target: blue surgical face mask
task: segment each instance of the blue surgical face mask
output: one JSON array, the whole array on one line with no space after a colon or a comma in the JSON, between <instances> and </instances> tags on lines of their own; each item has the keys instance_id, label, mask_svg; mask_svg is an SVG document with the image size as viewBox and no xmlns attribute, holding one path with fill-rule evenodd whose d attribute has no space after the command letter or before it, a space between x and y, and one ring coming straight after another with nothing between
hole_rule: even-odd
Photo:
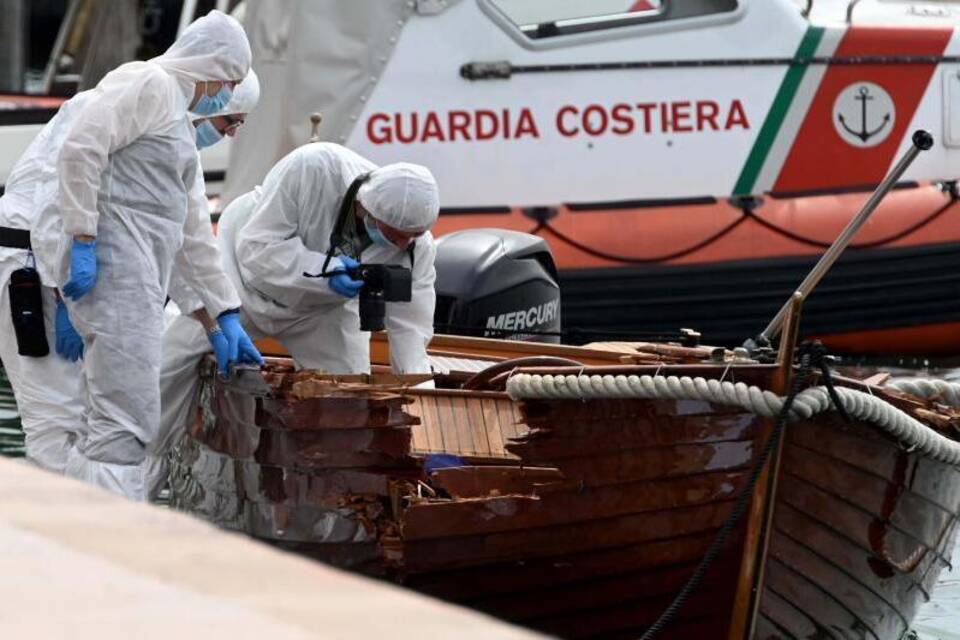
<instances>
[{"instance_id":1,"label":"blue surgical face mask","mask_svg":"<svg viewBox=\"0 0 960 640\"><path fill-rule=\"evenodd\" d=\"M209 120L203 120L200 124L196 126L196 144L198 149L203 149L211 146L217 143L223 138L223 134L215 128Z\"/></svg>"},{"instance_id":2,"label":"blue surgical face mask","mask_svg":"<svg viewBox=\"0 0 960 640\"><path fill-rule=\"evenodd\" d=\"M363 217L365 227L368 235L375 244L384 247L399 248L385 236L371 216L368 214Z\"/></svg>"},{"instance_id":3,"label":"blue surgical face mask","mask_svg":"<svg viewBox=\"0 0 960 640\"><path fill-rule=\"evenodd\" d=\"M220 112L225 109L231 98L234 90L227 84L224 84L217 94L211 97L204 92L196 104L189 110L196 114L208 116Z\"/></svg>"}]
</instances>

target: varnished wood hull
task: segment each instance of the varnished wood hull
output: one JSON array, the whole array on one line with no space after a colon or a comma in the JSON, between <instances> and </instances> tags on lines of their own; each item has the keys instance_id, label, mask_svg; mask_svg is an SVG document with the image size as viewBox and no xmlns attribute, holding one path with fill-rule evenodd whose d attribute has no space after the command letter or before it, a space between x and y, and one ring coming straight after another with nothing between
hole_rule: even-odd
<instances>
[{"instance_id":1,"label":"varnished wood hull","mask_svg":"<svg viewBox=\"0 0 960 640\"><path fill-rule=\"evenodd\" d=\"M625 401L607 402L529 403L523 407L524 421L533 430L507 447L527 464L556 467L564 480L536 488L536 498L515 496L412 505L404 515L400 568L405 581L413 587L564 637L633 637L656 618L691 572L728 513L752 460L760 423L754 416L695 403ZM671 637L695 637L728 624L740 555L737 532L728 551L721 556L689 603L690 611L671 632ZM443 487L443 474L434 481Z\"/></svg>"},{"instance_id":2,"label":"varnished wood hull","mask_svg":"<svg viewBox=\"0 0 960 640\"><path fill-rule=\"evenodd\" d=\"M212 378L205 384L203 410L179 451L173 474L174 504L228 526L339 565L396 580L421 591L563 637L635 638L656 619L694 570L742 489L771 423L741 410L695 401L598 400L513 402L501 393L370 389L307 399L260 399L227 389ZM960 472L901 448L870 425L845 424L827 415L788 427L755 628L757 638L896 638L904 631L947 560L960 501ZM747 526L741 521L679 615L658 638L727 638L734 606ZM476 465L424 473L421 456L434 451L460 454ZM773 367L740 367L737 379L768 387Z\"/></svg>"},{"instance_id":3,"label":"varnished wood hull","mask_svg":"<svg viewBox=\"0 0 960 640\"><path fill-rule=\"evenodd\" d=\"M956 532L960 495L960 471L905 449L870 425L848 424L834 416L792 427L787 436L768 559L768 570L760 605L756 638L899 638L907 630L919 606L926 601L941 569L948 563Z\"/></svg>"}]
</instances>

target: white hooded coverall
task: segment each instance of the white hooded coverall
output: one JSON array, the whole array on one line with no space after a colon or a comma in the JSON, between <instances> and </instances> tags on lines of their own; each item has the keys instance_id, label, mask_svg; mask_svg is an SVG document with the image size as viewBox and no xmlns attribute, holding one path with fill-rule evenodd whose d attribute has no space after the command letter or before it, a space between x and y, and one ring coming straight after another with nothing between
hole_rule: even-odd
<instances>
[{"instance_id":1,"label":"white hooded coverall","mask_svg":"<svg viewBox=\"0 0 960 640\"><path fill-rule=\"evenodd\" d=\"M0 247L0 357L14 391L25 437L26 457L40 467L57 472L64 472L68 452L82 423L84 406L83 361L71 362L54 353L56 295L54 282L42 278L42 295L46 331L52 353L40 358L19 355L6 292L12 272L31 262L25 249ZM52 120L47 123L15 165L7 180L5 194L0 200L0 226L28 230L34 227L33 234L52 234L51 242L59 242L60 224L41 229L36 226L39 210L56 201L58 185L56 166L59 150L76 114L93 94L88 91L77 95L63 104ZM235 91L229 104L219 115L249 113L259 101L259 84L252 70ZM197 181L189 195L191 207L195 207L209 220L202 175L198 173ZM170 289L176 299L173 281L183 281L174 272ZM53 216L47 222L57 222Z\"/></svg>"},{"instance_id":2,"label":"white hooded coverall","mask_svg":"<svg viewBox=\"0 0 960 640\"><path fill-rule=\"evenodd\" d=\"M31 261L27 250L0 246L0 357L14 392L25 438L26 457L41 467L57 472L63 472L67 454L84 413L82 362L71 362L54 353L56 296L55 282L41 277L44 323L51 352L45 357L20 356L12 322L8 290L11 274L16 270L30 265ZM35 223L39 209L56 198L57 190L56 159L58 150L74 116L90 98L90 92L83 92L64 103L51 121L47 123L15 165L7 179L4 196L0 197L0 226L29 231Z\"/></svg>"},{"instance_id":3,"label":"white hooded coverall","mask_svg":"<svg viewBox=\"0 0 960 640\"><path fill-rule=\"evenodd\" d=\"M347 299L332 291L324 278L306 278L302 273L320 273L343 195L356 177L371 171L371 177L358 193L357 200L380 221L403 230L427 230L436 219L439 203L435 184L426 169L412 165L390 165L380 168L347 148L331 143L310 143L295 150L275 164L261 186L233 201L221 215L218 238L225 270L241 294L243 326L252 337L274 336L286 347L298 366L345 374L369 372L369 333L360 331L357 299ZM155 495L166 477L163 459L195 414L199 388L198 363L208 346L201 324L186 315L170 320L164 334L161 379L162 415L160 435L148 450L148 492ZM396 373L430 373L426 347L433 335L436 246L429 230L416 240L413 254L412 299L409 303L386 303L385 325L390 344L392 368ZM362 262L411 266L407 250L371 245L360 255ZM190 304L178 301L185 315L200 308L200 299ZM334 258L328 270L339 264Z\"/></svg>"},{"instance_id":4,"label":"white hooded coverall","mask_svg":"<svg viewBox=\"0 0 960 640\"><path fill-rule=\"evenodd\" d=\"M197 81L243 79L250 67L250 49L242 29L234 19L215 11L191 24L165 54L150 61L124 64L106 76L90 93L91 97L75 116L60 147L58 196L42 208L32 231L41 276L61 287L70 279L69 258L73 235L96 235L98 272L95 287L78 301L66 300L70 317L84 340L85 417L76 443L69 452L66 473L137 499L145 499L141 465L145 446L159 430L159 377L163 306L173 265L214 315L240 304L235 289L223 275L204 203L193 128L186 113Z\"/></svg>"}]
</instances>

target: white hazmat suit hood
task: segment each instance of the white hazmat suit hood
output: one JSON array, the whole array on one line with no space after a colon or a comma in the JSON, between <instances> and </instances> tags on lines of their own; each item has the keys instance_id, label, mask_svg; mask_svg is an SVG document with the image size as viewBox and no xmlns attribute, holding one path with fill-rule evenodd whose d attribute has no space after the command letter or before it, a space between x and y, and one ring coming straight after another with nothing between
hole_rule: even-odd
<instances>
[{"instance_id":1,"label":"white hazmat suit hood","mask_svg":"<svg viewBox=\"0 0 960 640\"><path fill-rule=\"evenodd\" d=\"M176 41L161 55L150 60L172 75L191 81L226 80L239 81L246 77L250 68L252 54L245 32L237 20L219 11L215 10L190 24Z\"/></svg>"},{"instance_id":2,"label":"white hazmat suit hood","mask_svg":"<svg viewBox=\"0 0 960 640\"><path fill-rule=\"evenodd\" d=\"M320 273L327 258L331 232L336 224L342 198L353 181L362 174L371 173L368 180L357 193L366 197L361 203L376 219L405 231L428 228L437 217L438 205L436 184L427 169L409 163L379 167L345 147L329 143L309 143L291 152L269 172L262 186L231 203L220 219L220 241L227 273L239 286L245 316L255 325L258 333L278 337L302 367L321 368L332 373L360 373L369 371L369 335L360 331L357 300L343 298L320 279L305 278L302 273ZM435 244L428 230L415 242L412 257L408 250L371 245L360 256L364 263L396 264L412 269L413 291L410 303L387 303L385 323L390 337L391 362L396 373L425 373L431 371L425 348L432 335L435 300Z\"/></svg>"},{"instance_id":3,"label":"white hazmat suit hood","mask_svg":"<svg viewBox=\"0 0 960 640\"><path fill-rule=\"evenodd\" d=\"M209 116L199 116L194 114L193 117L208 118L243 113L250 113L255 108L259 101L260 95L260 86L259 79L256 73L251 69L245 79L238 85L234 91L230 101L224 109Z\"/></svg>"},{"instance_id":4,"label":"white hazmat suit hood","mask_svg":"<svg viewBox=\"0 0 960 640\"><path fill-rule=\"evenodd\" d=\"M423 232L429 230L437 220L439 209L439 198L437 184L431 172L424 166L408 163L396 163L381 167L373 171L367 181L362 185L357 193L357 199L374 218L398 230L409 232Z\"/></svg>"}]
</instances>

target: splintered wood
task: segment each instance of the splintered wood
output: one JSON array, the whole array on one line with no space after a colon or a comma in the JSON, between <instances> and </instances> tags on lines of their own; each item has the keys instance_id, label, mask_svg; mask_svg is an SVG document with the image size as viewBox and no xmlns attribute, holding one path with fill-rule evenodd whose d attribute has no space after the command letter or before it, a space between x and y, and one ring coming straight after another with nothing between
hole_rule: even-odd
<instances>
[{"instance_id":1,"label":"splintered wood","mask_svg":"<svg viewBox=\"0 0 960 640\"><path fill-rule=\"evenodd\" d=\"M298 400L358 395L375 402L401 397L406 410L417 422L412 425L412 443L411 450L412 454L447 453L470 459L501 459L516 460L517 456L508 452L505 447L509 440L525 433L519 412L515 404L502 394L493 393L414 389L416 385L432 379L431 375L395 375L387 373L336 375L307 371L295 372L289 370L267 373L268 381L286 397Z\"/></svg>"},{"instance_id":2,"label":"splintered wood","mask_svg":"<svg viewBox=\"0 0 960 640\"><path fill-rule=\"evenodd\" d=\"M363 393L366 397L376 398L399 394L418 384L431 380L432 376L428 374L418 375L371 374L341 375L319 374L314 372L305 373L303 377L292 382L289 388L289 395L297 399L303 399L353 393Z\"/></svg>"}]
</instances>

